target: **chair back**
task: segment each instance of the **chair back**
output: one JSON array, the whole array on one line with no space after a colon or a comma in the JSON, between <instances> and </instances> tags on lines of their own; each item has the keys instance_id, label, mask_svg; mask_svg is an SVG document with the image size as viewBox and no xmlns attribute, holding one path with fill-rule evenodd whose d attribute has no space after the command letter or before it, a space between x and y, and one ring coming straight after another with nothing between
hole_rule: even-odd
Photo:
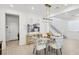
<instances>
[{"instance_id":1,"label":"chair back","mask_svg":"<svg viewBox=\"0 0 79 59\"><path fill-rule=\"evenodd\" d=\"M62 48L63 42L63 38L61 37L59 37L55 39L57 48L60 49L58 48Z\"/></svg>"},{"instance_id":2,"label":"chair back","mask_svg":"<svg viewBox=\"0 0 79 59\"><path fill-rule=\"evenodd\" d=\"M42 49L46 48L47 40L44 38L37 38L36 42L36 46L37 50L42 50Z\"/></svg>"},{"instance_id":3,"label":"chair back","mask_svg":"<svg viewBox=\"0 0 79 59\"><path fill-rule=\"evenodd\" d=\"M61 36L59 37L53 37L55 38L51 40L53 40L51 45L53 48L58 49L62 48L63 42L63 37Z\"/></svg>"}]
</instances>

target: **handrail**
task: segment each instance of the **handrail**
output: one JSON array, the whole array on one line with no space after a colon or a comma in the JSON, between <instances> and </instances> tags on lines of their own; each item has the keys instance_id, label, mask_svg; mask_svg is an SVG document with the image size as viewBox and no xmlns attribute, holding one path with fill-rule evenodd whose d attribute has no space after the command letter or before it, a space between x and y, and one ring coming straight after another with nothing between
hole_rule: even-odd
<instances>
[{"instance_id":1,"label":"handrail","mask_svg":"<svg viewBox=\"0 0 79 59\"><path fill-rule=\"evenodd\" d=\"M53 29L58 33L62 34L57 28L50 24L51 28ZM65 37L67 36L63 35L64 38L67 38Z\"/></svg>"},{"instance_id":2,"label":"handrail","mask_svg":"<svg viewBox=\"0 0 79 59\"><path fill-rule=\"evenodd\" d=\"M50 24L51 28L53 29L58 33L62 34L57 28Z\"/></svg>"}]
</instances>

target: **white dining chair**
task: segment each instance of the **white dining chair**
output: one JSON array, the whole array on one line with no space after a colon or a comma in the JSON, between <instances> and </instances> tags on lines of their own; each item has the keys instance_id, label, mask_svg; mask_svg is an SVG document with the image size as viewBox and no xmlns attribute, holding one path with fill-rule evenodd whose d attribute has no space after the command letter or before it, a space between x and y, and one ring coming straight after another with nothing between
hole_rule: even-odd
<instances>
[{"instance_id":1,"label":"white dining chair","mask_svg":"<svg viewBox=\"0 0 79 59\"><path fill-rule=\"evenodd\" d=\"M45 44L47 44L47 40L44 38L35 38L34 46L33 53L33 54L37 54L38 55L43 49L44 53L45 55L46 53L46 49L47 45Z\"/></svg>"},{"instance_id":2,"label":"white dining chair","mask_svg":"<svg viewBox=\"0 0 79 59\"><path fill-rule=\"evenodd\" d=\"M61 37L53 37L53 41L50 45L51 48L55 50L54 51L56 52L57 55L59 50L62 56L62 50L63 40L63 36L59 36Z\"/></svg>"}]
</instances>

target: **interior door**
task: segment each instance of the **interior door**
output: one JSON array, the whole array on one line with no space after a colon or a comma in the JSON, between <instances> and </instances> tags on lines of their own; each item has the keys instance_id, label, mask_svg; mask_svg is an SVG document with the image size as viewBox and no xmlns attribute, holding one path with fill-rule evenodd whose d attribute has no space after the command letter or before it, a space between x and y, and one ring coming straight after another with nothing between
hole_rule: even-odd
<instances>
[{"instance_id":1,"label":"interior door","mask_svg":"<svg viewBox=\"0 0 79 59\"><path fill-rule=\"evenodd\" d=\"M18 36L17 36L19 32L19 21L18 16L10 15L8 15L6 16L7 20L7 24L5 25L7 25L6 29L6 33L7 41L12 40L17 40L18 38Z\"/></svg>"}]
</instances>

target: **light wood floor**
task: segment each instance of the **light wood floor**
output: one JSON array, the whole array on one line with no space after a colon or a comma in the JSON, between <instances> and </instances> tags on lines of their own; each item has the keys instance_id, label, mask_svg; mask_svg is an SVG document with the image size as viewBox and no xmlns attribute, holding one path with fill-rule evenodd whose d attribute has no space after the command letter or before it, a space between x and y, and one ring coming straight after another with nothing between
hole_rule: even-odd
<instances>
[{"instance_id":1,"label":"light wood floor","mask_svg":"<svg viewBox=\"0 0 79 59\"><path fill-rule=\"evenodd\" d=\"M7 47L5 50L4 49L2 54L5 55L32 55L32 50L33 46L31 45L27 45L19 46L18 41L11 41L7 43Z\"/></svg>"},{"instance_id":2,"label":"light wood floor","mask_svg":"<svg viewBox=\"0 0 79 59\"><path fill-rule=\"evenodd\" d=\"M66 39L65 41L64 39L63 46L63 54L66 55L79 55L79 40L77 39Z\"/></svg>"},{"instance_id":3,"label":"light wood floor","mask_svg":"<svg viewBox=\"0 0 79 59\"><path fill-rule=\"evenodd\" d=\"M3 50L2 54L5 55L33 55L33 52L32 54L33 50L33 45L32 44L30 45L26 45L20 46L18 45L18 41L11 41L7 43L7 48L4 50ZM63 48L62 49L63 55L79 55L79 40L73 39L65 39L63 43ZM52 55L54 55L53 53Z\"/></svg>"}]
</instances>

